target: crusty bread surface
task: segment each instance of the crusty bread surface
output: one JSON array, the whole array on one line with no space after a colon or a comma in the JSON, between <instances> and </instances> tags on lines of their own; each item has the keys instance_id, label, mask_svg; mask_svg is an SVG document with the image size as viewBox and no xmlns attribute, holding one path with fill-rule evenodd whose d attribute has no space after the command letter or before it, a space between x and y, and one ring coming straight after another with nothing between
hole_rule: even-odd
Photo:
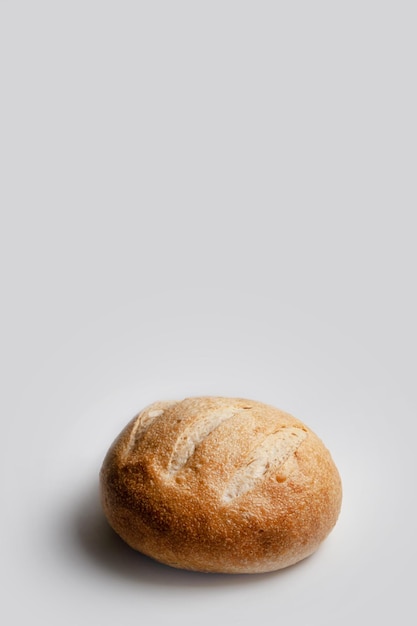
<instances>
[{"instance_id":1,"label":"crusty bread surface","mask_svg":"<svg viewBox=\"0 0 417 626\"><path fill-rule=\"evenodd\" d=\"M312 554L329 533L337 520L341 505L342 492L340 476L330 454L319 438L304 424L289 414L263 403L239 398L197 397L175 402L157 402L144 409L124 428L107 453L100 472L101 495L104 512L112 528L133 548L161 562L174 567L205 572L252 573L272 571L291 565Z\"/></svg>"}]
</instances>

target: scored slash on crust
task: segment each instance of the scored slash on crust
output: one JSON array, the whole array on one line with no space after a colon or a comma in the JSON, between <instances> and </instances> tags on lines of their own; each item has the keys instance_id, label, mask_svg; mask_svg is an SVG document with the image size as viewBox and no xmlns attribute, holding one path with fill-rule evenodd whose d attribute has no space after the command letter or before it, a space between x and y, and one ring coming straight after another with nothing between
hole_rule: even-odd
<instances>
[{"instance_id":1,"label":"scored slash on crust","mask_svg":"<svg viewBox=\"0 0 417 626\"><path fill-rule=\"evenodd\" d=\"M150 405L144 409L136 416L135 420L124 455L126 458L138 444L139 441L155 420L163 414L165 410L177 403L173 402L168 402L162 403L158 403L158 408L151 408L155 405Z\"/></svg>"},{"instance_id":2,"label":"scored slash on crust","mask_svg":"<svg viewBox=\"0 0 417 626\"><path fill-rule=\"evenodd\" d=\"M307 436L307 431L300 427L293 427L283 426L276 431L266 436L262 443L255 447L248 456L243 466L238 468L226 487L222 497L223 502L227 503L253 489L259 479L263 478L268 471L277 471L296 451ZM196 450L207 438L212 433L224 422L237 416L247 414L244 408L236 409L236 407L222 408L192 422L181 435L175 444L168 468L168 473L171 477L179 473L192 457Z\"/></svg>"},{"instance_id":3,"label":"scored slash on crust","mask_svg":"<svg viewBox=\"0 0 417 626\"><path fill-rule=\"evenodd\" d=\"M228 485L222 497L223 502L229 502L235 498L243 495L254 487L258 480L262 478L269 470L278 470L298 448L307 436L306 431L300 428L294 427L282 427L277 431L267 436L261 444L251 451L244 466L237 470L237 471Z\"/></svg>"},{"instance_id":4,"label":"scored slash on crust","mask_svg":"<svg viewBox=\"0 0 417 626\"><path fill-rule=\"evenodd\" d=\"M244 414L246 410L233 407L222 407L220 410L213 411L206 416L198 419L188 426L177 441L172 454L168 468L168 472L171 476L179 472L193 455L197 447L221 424L227 420L232 418L241 413Z\"/></svg>"},{"instance_id":5,"label":"scored slash on crust","mask_svg":"<svg viewBox=\"0 0 417 626\"><path fill-rule=\"evenodd\" d=\"M254 448L246 458L242 466L238 467L226 486L221 499L224 503L228 503L253 489L258 481L262 479L266 474L273 471L277 472L296 451L307 436L307 432L304 428L296 426L281 426L278 430L267 435L263 441ZM183 469L194 454L198 446L202 444L222 423L238 416L248 415L247 407L239 407L233 406L219 408L202 417L198 416L191 421L182 432L175 443L167 469L167 474L171 477L175 476ZM136 417L124 456L128 456L138 444L151 425L164 414L165 410L177 403L166 402L148 406ZM279 477L277 482L282 482L285 478Z\"/></svg>"}]
</instances>

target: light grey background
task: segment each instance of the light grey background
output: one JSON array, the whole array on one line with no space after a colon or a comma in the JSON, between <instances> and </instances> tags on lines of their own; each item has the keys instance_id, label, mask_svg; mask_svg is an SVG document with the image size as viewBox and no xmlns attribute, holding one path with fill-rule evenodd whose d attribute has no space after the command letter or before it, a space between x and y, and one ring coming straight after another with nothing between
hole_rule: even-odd
<instances>
[{"instance_id":1,"label":"light grey background","mask_svg":"<svg viewBox=\"0 0 417 626\"><path fill-rule=\"evenodd\" d=\"M0 1L0 191L1 353L1 611L7 624L169 623L173 625L284 622L288 625L375 623L414 617L415 526L416 348L415 234L417 142L416 11L414 2L43 2ZM97 474L109 444L135 412L153 400L202 394L239 395L275 404L302 419L323 438L338 464L344 484L343 512L334 531L315 556L283 572L259 576L207 576L168 569L130 551L106 529L97 500Z\"/></svg>"}]
</instances>

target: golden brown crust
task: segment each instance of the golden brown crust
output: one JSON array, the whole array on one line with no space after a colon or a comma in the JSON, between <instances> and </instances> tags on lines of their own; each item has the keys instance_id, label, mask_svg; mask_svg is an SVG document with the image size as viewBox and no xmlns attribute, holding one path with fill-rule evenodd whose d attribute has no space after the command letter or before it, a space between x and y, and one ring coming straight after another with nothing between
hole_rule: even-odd
<instances>
[{"instance_id":1,"label":"golden brown crust","mask_svg":"<svg viewBox=\"0 0 417 626\"><path fill-rule=\"evenodd\" d=\"M201 397L186 399L180 402L158 402L146 408L127 425L108 451L100 473L103 508L111 526L133 548L173 567L209 572L240 573L266 572L286 567L312 554L333 528L340 510L342 493L340 477L328 451L318 437L296 418L269 405L238 398Z\"/></svg>"}]
</instances>

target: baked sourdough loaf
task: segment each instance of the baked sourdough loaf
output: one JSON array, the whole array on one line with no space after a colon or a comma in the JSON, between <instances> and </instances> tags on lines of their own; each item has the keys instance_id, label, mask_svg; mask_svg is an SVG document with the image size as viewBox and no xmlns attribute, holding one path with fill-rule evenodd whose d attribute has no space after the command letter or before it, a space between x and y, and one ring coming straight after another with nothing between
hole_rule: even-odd
<instances>
[{"instance_id":1,"label":"baked sourdough loaf","mask_svg":"<svg viewBox=\"0 0 417 626\"><path fill-rule=\"evenodd\" d=\"M312 554L333 528L340 510L342 493L340 477L329 452L318 437L301 422L287 413L262 403L238 398L198 397L175 402L157 402L147 407L130 422L117 438L106 455L100 475L103 508L110 525L133 548L159 561L174 567L206 572L245 573L267 572L289 566Z\"/></svg>"}]
</instances>

